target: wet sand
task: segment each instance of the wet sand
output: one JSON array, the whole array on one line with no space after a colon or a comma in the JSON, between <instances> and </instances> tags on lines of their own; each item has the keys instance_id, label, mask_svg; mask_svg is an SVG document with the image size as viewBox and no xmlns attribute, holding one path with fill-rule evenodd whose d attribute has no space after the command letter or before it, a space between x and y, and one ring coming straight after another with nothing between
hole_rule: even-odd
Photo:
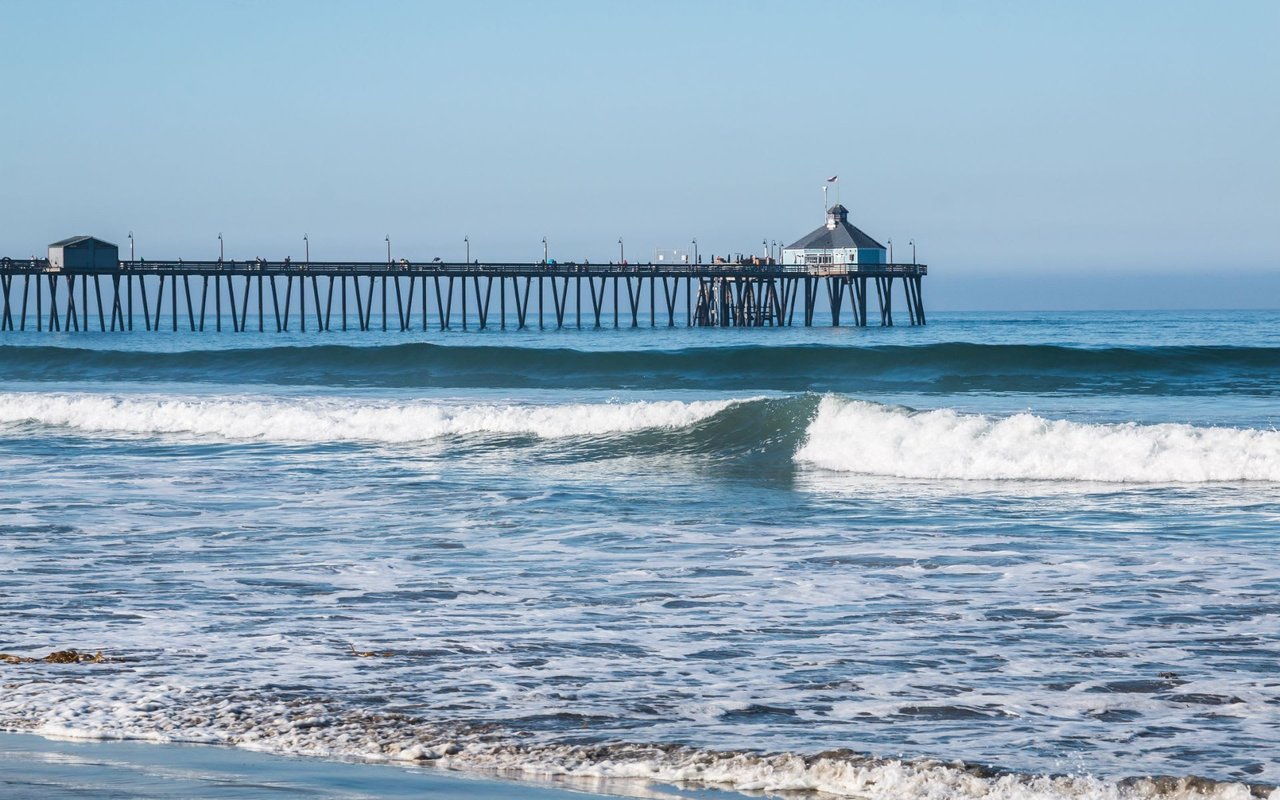
<instances>
[{"instance_id":1,"label":"wet sand","mask_svg":"<svg viewBox=\"0 0 1280 800\"><path fill-rule=\"evenodd\" d=\"M708 790L692 790L642 784L561 784L497 779L404 765L337 762L311 758L280 756L226 747L143 742L50 739L30 734L0 733L0 796L9 800L78 798L171 800L213 797L229 800L275 797L355 800L359 798L466 798L470 800L525 798L532 800L578 800L618 796L706 800L736 800L746 795Z\"/></svg>"}]
</instances>

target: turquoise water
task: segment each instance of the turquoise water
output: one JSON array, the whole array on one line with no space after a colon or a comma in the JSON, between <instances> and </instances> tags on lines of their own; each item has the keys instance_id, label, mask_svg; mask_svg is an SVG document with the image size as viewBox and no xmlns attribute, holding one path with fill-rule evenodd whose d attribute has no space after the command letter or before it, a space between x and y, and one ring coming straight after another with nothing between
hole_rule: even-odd
<instances>
[{"instance_id":1,"label":"turquoise water","mask_svg":"<svg viewBox=\"0 0 1280 800\"><path fill-rule=\"evenodd\" d=\"M70 647L104 653L104 663L3 665L0 727L51 734L225 743L333 758L373 758L529 775L618 776L866 796L963 796L988 786L1033 796L1175 794L1186 787L1126 780L1140 775L1203 776L1219 781L1280 784L1280 535L1280 312L933 314L926 328L739 330L650 329L476 332L4 334L0 341L0 651L36 657Z\"/></svg>"}]
</instances>

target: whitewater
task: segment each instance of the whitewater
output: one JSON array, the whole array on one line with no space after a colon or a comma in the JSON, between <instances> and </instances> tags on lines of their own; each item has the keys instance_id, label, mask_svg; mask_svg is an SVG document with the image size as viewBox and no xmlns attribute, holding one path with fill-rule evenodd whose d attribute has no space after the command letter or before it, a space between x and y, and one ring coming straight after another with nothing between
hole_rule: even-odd
<instances>
[{"instance_id":1,"label":"whitewater","mask_svg":"<svg viewBox=\"0 0 1280 800\"><path fill-rule=\"evenodd\" d=\"M891 477L961 480L1093 481L1134 483L1280 481L1280 431L1191 426L1186 424L1088 424L1021 413L1003 417L961 413L948 409L923 411L825 395L794 432L803 444L790 456L795 462L825 469ZM38 425L86 433L168 435L285 442L356 442L406 444L467 435L525 435L541 439L616 436L634 432L690 430L716 415L747 415L752 405L766 405L764 397L714 401L651 401L543 404L493 404L369 401L357 398L164 397L67 393L0 393L0 426ZM794 398L802 412L762 422L765 427L802 422L815 398ZM716 431L705 431L707 450L716 450Z\"/></svg>"},{"instance_id":2,"label":"whitewater","mask_svg":"<svg viewBox=\"0 0 1280 800\"><path fill-rule=\"evenodd\" d=\"M481 774L582 780L620 795L649 796L666 784L857 798L1280 798L1280 569L1274 556L1280 533L1280 356L1275 313L1193 314L936 315L924 329L377 334L11 334L0 340L0 613L0 729L48 737L183 742ZM49 664L42 657L69 648L100 658Z\"/></svg>"}]
</instances>

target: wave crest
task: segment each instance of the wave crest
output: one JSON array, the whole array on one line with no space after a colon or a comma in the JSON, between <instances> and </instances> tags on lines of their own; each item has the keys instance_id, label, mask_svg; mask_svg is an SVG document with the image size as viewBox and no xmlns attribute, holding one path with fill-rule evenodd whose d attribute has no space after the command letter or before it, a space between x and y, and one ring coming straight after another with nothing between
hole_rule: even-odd
<instances>
[{"instance_id":1,"label":"wave crest","mask_svg":"<svg viewBox=\"0 0 1280 800\"><path fill-rule=\"evenodd\" d=\"M684 428L732 406L735 401L655 401L583 403L548 405L520 404L479 404L453 405L425 402L396 403L323 399L273 399L225 398L219 399L124 397L94 394L0 393L0 425L35 424L95 433L150 434L185 434L237 440L266 440L292 442L362 441L389 443L421 442L448 436L475 434L523 435L546 438L616 434L653 429Z\"/></svg>"},{"instance_id":2,"label":"wave crest","mask_svg":"<svg viewBox=\"0 0 1280 800\"><path fill-rule=\"evenodd\" d=\"M946 410L917 411L826 394L694 401L660 400L581 403L455 403L327 398L190 397L18 392L0 394L0 428L36 425L92 434L195 436L227 440L296 443L361 442L376 444L409 444L467 435L520 436L541 439L577 439L569 456L585 458L679 453L706 456L754 470L794 470L796 466L880 477L934 480L1018 480L1126 483L1280 482L1280 431L1197 426L1183 424L1091 423L1049 419L1026 413L1003 417Z\"/></svg>"},{"instance_id":3,"label":"wave crest","mask_svg":"<svg viewBox=\"0 0 1280 800\"><path fill-rule=\"evenodd\" d=\"M1087 481L1133 483L1185 483L1255 481L1280 482L1280 431L1197 426L1182 424L1096 424L1047 419L1026 413L1003 417L961 413L949 409L919 411L829 396L824 398L796 456L797 461L833 471L917 479Z\"/></svg>"}]
</instances>

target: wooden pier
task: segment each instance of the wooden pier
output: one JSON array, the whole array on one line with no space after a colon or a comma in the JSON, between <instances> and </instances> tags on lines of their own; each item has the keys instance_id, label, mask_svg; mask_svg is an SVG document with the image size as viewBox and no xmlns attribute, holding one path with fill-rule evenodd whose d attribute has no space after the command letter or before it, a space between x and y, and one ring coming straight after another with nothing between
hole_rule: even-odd
<instances>
[{"instance_id":1,"label":"wooden pier","mask_svg":"<svg viewBox=\"0 0 1280 800\"><path fill-rule=\"evenodd\" d=\"M893 295L900 293L909 325L926 324L921 285L928 268L921 264L804 266L740 263L723 264L445 263L214 261L119 261L113 268L55 269L47 259L0 259L0 331L106 331L155 330L222 331L226 321L232 331L285 331L380 330L451 329L677 326L702 327L754 327L811 326L825 307L830 325L868 326L870 306L882 327L894 325Z\"/></svg>"}]
</instances>

